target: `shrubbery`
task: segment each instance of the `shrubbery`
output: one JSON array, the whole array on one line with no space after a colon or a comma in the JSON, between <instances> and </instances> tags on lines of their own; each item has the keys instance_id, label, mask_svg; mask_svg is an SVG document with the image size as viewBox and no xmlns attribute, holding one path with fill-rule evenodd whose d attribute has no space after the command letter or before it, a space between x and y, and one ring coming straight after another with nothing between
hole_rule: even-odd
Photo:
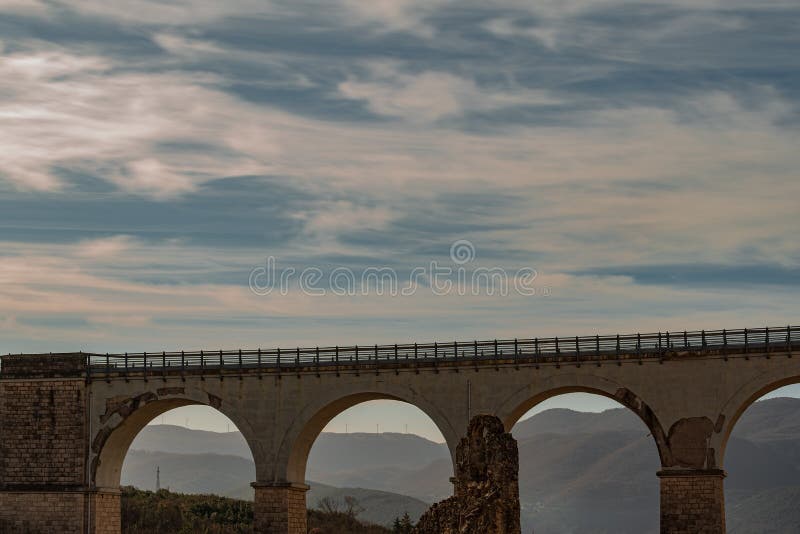
<instances>
[{"instance_id":1,"label":"shrubbery","mask_svg":"<svg viewBox=\"0 0 800 534\"><path fill-rule=\"evenodd\" d=\"M130 486L122 489L122 525L124 534L240 534L252 532L253 510L251 502L210 495L194 495L174 493L163 489L157 492L139 490ZM411 524L407 516L397 519L392 530L378 525L366 524L358 521L357 516L362 509L354 498L346 498L341 502L329 499L321 501L319 510L308 510L309 534L410 534Z\"/></svg>"},{"instance_id":2,"label":"shrubbery","mask_svg":"<svg viewBox=\"0 0 800 534\"><path fill-rule=\"evenodd\" d=\"M252 503L248 502L211 495L189 495L174 493L164 490L156 492L144 491L129 487L124 487L122 497L122 525L125 534L241 534L251 532L253 518Z\"/></svg>"}]
</instances>

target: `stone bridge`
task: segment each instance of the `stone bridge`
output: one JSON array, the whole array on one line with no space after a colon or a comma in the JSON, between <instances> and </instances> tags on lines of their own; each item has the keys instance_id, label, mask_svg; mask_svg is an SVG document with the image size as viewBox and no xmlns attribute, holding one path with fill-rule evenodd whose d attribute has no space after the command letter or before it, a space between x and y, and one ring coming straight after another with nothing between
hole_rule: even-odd
<instances>
[{"instance_id":1,"label":"stone bridge","mask_svg":"<svg viewBox=\"0 0 800 534\"><path fill-rule=\"evenodd\" d=\"M473 415L495 414L509 430L531 408L553 396L582 391L612 398L636 413L649 429L660 457L661 533L724 533L725 525L723 485L726 443L740 415L754 400L783 385L800 382L800 358L791 357L800 344L800 327L784 327L729 331L691 332L356 347L329 347L308 349L105 355L79 353L3 355L0 373L0 532L119 534L120 530L120 473L129 445L146 424L170 409L188 405L208 405L232 419L245 438L255 460L255 531L264 533L305 534L305 469L312 444L329 421L344 410L370 399L393 399L417 406L436 423L453 454Z\"/></svg>"}]
</instances>

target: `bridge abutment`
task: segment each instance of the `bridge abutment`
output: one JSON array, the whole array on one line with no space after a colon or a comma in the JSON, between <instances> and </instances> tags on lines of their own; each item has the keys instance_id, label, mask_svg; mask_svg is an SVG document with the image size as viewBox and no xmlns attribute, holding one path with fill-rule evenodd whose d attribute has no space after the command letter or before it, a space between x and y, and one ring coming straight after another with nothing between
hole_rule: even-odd
<instances>
[{"instance_id":1,"label":"bridge abutment","mask_svg":"<svg viewBox=\"0 0 800 534\"><path fill-rule=\"evenodd\" d=\"M93 523L90 517L92 495L88 490L86 462L87 445L85 359L83 355L48 355L4 356L0 389L0 532L24 532L32 534L59 532L66 534L92 532L87 526Z\"/></svg>"},{"instance_id":2,"label":"bridge abutment","mask_svg":"<svg viewBox=\"0 0 800 534\"><path fill-rule=\"evenodd\" d=\"M660 530L662 534L725 534L724 480L725 472L717 469L711 470L663 470L658 472L660 483Z\"/></svg>"},{"instance_id":3,"label":"bridge abutment","mask_svg":"<svg viewBox=\"0 0 800 534\"><path fill-rule=\"evenodd\" d=\"M252 483L255 490L254 513L254 531L263 534L307 534L307 527L306 492L310 488L306 485L288 483L282 484Z\"/></svg>"}]
</instances>

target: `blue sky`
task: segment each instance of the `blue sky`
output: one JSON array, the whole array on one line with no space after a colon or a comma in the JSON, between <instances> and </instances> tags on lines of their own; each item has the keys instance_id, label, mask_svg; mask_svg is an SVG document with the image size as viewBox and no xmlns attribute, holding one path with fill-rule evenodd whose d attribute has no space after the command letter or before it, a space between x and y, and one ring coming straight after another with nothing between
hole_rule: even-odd
<instances>
[{"instance_id":1,"label":"blue sky","mask_svg":"<svg viewBox=\"0 0 800 534\"><path fill-rule=\"evenodd\" d=\"M73 0L6 0L0 11L0 351L117 351L368 343L797 324L800 290L800 179L800 5L795 1L688 0L499 2L387 0L177 2ZM294 288L286 294L256 295L248 287L249 273L272 255L280 268L391 268L404 275L433 261L450 264L450 245L465 238L474 245L473 268L536 269L537 295L435 295L423 286L412 296L309 296Z\"/></svg>"}]
</instances>

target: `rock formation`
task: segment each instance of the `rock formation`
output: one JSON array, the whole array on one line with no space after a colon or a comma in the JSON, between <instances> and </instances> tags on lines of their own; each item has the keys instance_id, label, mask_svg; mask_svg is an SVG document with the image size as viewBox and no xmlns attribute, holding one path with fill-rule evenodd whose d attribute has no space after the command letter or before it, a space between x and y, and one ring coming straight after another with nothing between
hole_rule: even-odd
<instances>
[{"instance_id":1,"label":"rock formation","mask_svg":"<svg viewBox=\"0 0 800 534\"><path fill-rule=\"evenodd\" d=\"M516 440L504 430L503 424L497 417L486 415L477 415L470 421L467 436L461 440L457 448L454 496L433 505L420 519L413 533L418 534L520 534L520 509L518 483L518 452Z\"/></svg>"}]
</instances>

